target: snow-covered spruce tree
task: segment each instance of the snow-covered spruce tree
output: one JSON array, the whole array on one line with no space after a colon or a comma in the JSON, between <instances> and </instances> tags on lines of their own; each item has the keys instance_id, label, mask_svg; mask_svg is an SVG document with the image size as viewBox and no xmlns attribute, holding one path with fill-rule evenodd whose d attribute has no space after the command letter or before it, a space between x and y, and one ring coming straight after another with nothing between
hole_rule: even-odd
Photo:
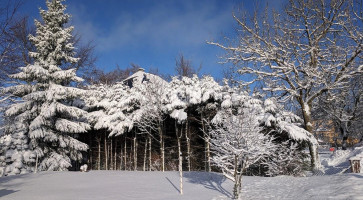
<instances>
[{"instance_id":1,"label":"snow-covered spruce tree","mask_svg":"<svg viewBox=\"0 0 363 200\"><path fill-rule=\"evenodd\" d=\"M276 146L272 141L272 139L269 135L261 133L262 129L258 120L257 116L260 112L254 107L242 107L237 110L237 113L233 114L231 109L224 109L218 113L218 118L213 119L209 133L210 136L211 148L214 154L212 158L212 163L221 169L225 177L226 177L234 182L233 195L234 199L238 199L241 190L242 182L242 175L249 166L257 162L258 162L272 154L276 150Z\"/></svg>"},{"instance_id":2,"label":"snow-covered spruce tree","mask_svg":"<svg viewBox=\"0 0 363 200\"><path fill-rule=\"evenodd\" d=\"M12 118L13 120L7 127L5 134L0 139L0 168L2 169L0 173L2 175L10 175L21 174L29 172L33 170L32 166L34 165L35 161L35 154L29 147L29 140L26 134L26 126L24 126L20 119L21 117L16 119ZM6 134L10 131L14 132L11 134Z\"/></svg>"},{"instance_id":3,"label":"snow-covered spruce tree","mask_svg":"<svg viewBox=\"0 0 363 200\"><path fill-rule=\"evenodd\" d=\"M10 143L19 144L19 139L24 140L16 147L21 149L22 155L12 156L14 148L7 150L5 154L8 157L6 161L8 166L21 159L24 166L7 167L6 173L11 174L16 174L23 171L30 168L36 170L67 170L71 165L72 160L76 161L82 159L82 151L87 150L88 146L75 138L76 134L85 132L90 128L86 120L87 113L76 106L80 104L79 98L84 91L70 86L73 81L79 82L83 80L76 76L75 69L62 70L60 66L74 63L79 60L74 57L74 49L73 44L69 42L72 36L71 34L73 27L64 27L70 17L69 15L64 13L66 7L62 4L62 0L53 0L45 2L49 10L39 10L44 23L35 20L36 29L36 36L29 35L29 38L36 48L36 52L30 52L29 55L34 59L34 63L21 68L20 72L10 77L20 80L20 84L7 88L6 91L17 97L22 99L22 102L12 105L6 112L6 117L14 119L14 124L10 125L8 133L12 139ZM35 153L36 162L34 165L34 158L33 153ZM28 148L32 151L30 154Z\"/></svg>"}]
</instances>

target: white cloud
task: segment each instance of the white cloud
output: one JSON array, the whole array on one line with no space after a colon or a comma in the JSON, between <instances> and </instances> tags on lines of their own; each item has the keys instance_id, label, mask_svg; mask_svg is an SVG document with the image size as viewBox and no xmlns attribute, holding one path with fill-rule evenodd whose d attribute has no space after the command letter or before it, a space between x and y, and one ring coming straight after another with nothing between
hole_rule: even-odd
<instances>
[{"instance_id":1,"label":"white cloud","mask_svg":"<svg viewBox=\"0 0 363 200\"><path fill-rule=\"evenodd\" d=\"M128 47L129 48L147 47L151 48L176 47L195 47L204 44L206 40L213 40L220 36L221 32L233 24L233 20L231 16L232 5L224 5L225 9L219 7L222 2L214 1L205 1L201 2L195 1L170 1L135 10L121 10L117 18L111 19L106 19L90 14L95 12L87 9L86 5L71 5L68 11L72 14L75 27L83 36L87 40L92 40L96 43L98 51L111 51L116 49ZM91 21L98 18L101 20L107 20L107 26L100 21Z\"/></svg>"}]
</instances>

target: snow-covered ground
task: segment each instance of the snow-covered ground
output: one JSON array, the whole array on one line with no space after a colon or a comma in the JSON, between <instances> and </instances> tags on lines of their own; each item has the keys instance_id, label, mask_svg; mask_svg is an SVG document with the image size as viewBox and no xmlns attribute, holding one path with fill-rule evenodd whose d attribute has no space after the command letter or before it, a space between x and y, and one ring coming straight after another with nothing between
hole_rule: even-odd
<instances>
[{"instance_id":1,"label":"snow-covered ground","mask_svg":"<svg viewBox=\"0 0 363 200\"><path fill-rule=\"evenodd\" d=\"M283 176L270 178L266 177L246 177L243 187L243 196L247 199L282 199L295 200L299 199L304 200L317 200L334 199L338 200L357 199L363 199L363 174L346 174L342 175L321 176L303 177L298 177L300 178Z\"/></svg>"},{"instance_id":2,"label":"snow-covered ground","mask_svg":"<svg viewBox=\"0 0 363 200\"><path fill-rule=\"evenodd\" d=\"M321 161L325 169L325 175L329 175L346 173L350 173L351 171L350 166L350 162L349 160L354 157L356 157L363 158L363 147L355 147L357 148L346 150L338 150L333 153L333 152L324 151L320 151ZM363 164L362 167L361 171L363 171Z\"/></svg>"},{"instance_id":3,"label":"snow-covered ground","mask_svg":"<svg viewBox=\"0 0 363 200\"><path fill-rule=\"evenodd\" d=\"M184 172L184 195L179 195L179 181L178 172L141 172L119 171L91 171L86 173L80 172L43 172L35 174L30 174L6 177L0 177L0 200L21 200L25 199L30 200L65 200L69 199L76 200L84 200L93 199L104 200L121 199L126 200L149 199L162 199L166 200L177 199L193 200L230 199L231 196L232 182L226 179L220 174L216 173L196 172ZM343 174L339 175L304 177L290 177L284 176L269 178L271 177L243 177L242 199L315 199L363 199L363 174Z\"/></svg>"}]
</instances>

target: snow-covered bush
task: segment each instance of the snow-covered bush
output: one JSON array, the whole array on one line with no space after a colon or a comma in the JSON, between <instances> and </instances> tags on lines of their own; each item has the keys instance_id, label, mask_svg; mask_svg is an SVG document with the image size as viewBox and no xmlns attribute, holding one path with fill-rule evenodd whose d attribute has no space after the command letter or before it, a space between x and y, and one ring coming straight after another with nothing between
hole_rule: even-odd
<instances>
[{"instance_id":1,"label":"snow-covered bush","mask_svg":"<svg viewBox=\"0 0 363 200\"><path fill-rule=\"evenodd\" d=\"M88 166L89 165L85 164L81 166L80 169L81 172L87 172Z\"/></svg>"}]
</instances>

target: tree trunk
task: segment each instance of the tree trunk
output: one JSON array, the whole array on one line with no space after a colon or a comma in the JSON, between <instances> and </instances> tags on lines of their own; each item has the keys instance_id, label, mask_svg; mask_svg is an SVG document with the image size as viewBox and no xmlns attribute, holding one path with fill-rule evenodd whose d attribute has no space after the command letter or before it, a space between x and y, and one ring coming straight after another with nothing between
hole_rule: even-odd
<instances>
[{"instance_id":1,"label":"tree trunk","mask_svg":"<svg viewBox=\"0 0 363 200\"><path fill-rule=\"evenodd\" d=\"M110 170L112 170L114 166L113 165L113 140L111 137L109 150L110 154L109 153L110 160Z\"/></svg>"},{"instance_id":2,"label":"tree trunk","mask_svg":"<svg viewBox=\"0 0 363 200\"><path fill-rule=\"evenodd\" d=\"M188 120L186 120L186 128L185 132L186 130L185 134L187 143L187 157L188 171L191 171L191 147L190 140L189 131L188 131L189 129Z\"/></svg>"},{"instance_id":3,"label":"tree trunk","mask_svg":"<svg viewBox=\"0 0 363 200\"><path fill-rule=\"evenodd\" d=\"M124 169L126 172L127 168L127 143L126 136L125 136L124 151Z\"/></svg>"},{"instance_id":4,"label":"tree trunk","mask_svg":"<svg viewBox=\"0 0 363 200\"><path fill-rule=\"evenodd\" d=\"M146 138L145 141L144 150L144 154L143 167L143 171L146 171L146 166L147 156L147 152L148 138Z\"/></svg>"},{"instance_id":5,"label":"tree trunk","mask_svg":"<svg viewBox=\"0 0 363 200\"><path fill-rule=\"evenodd\" d=\"M234 157L234 182L233 195L233 199L238 199L239 197L239 190L240 186L239 185L238 170L238 159L236 154Z\"/></svg>"},{"instance_id":6,"label":"tree trunk","mask_svg":"<svg viewBox=\"0 0 363 200\"><path fill-rule=\"evenodd\" d=\"M89 137L89 145L90 143L89 151L89 155L88 166L90 167L89 170L93 170L93 153L92 149L93 143L92 145L92 140L93 136L92 138L90 134Z\"/></svg>"},{"instance_id":7,"label":"tree trunk","mask_svg":"<svg viewBox=\"0 0 363 200\"><path fill-rule=\"evenodd\" d=\"M120 144L120 170L122 170L123 164L123 154L122 149L123 151L122 142L122 137L120 137L120 141L121 139Z\"/></svg>"},{"instance_id":8,"label":"tree trunk","mask_svg":"<svg viewBox=\"0 0 363 200\"><path fill-rule=\"evenodd\" d=\"M104 144L105 158L105 170L108 170L108 155L107 140L107 135L105 131Z\"/></svg>"},{"instance_id":9,"label":"tree trunk","mask_svg":"<svg viewBox=\"0 0 363 200\"><path fill-rule=\"evenodd\" d=\"M101 138L99 135L97 140L98 144L98 161L97 166L98 164L98 170L101 170Z\"/></svg>"},{"instance_id":10,"label":"tree trunk","mask_svg":"<svg viewBox=\"0 0 363 200\"><path fill-rule=\"evenodd\" d=\"M205 145L205 171L210 172L211 172L211 166L210 149L210 139L207 133L206 132L204 121L203 113L202 115L201 113L202 130L204 135Z\"/></svg>"},{"instance_id":11,"label":"tree trunk","mask_svg":"<svg viewBox=\"0 0 363 200\"><path fill-rule=\"evenodd\" d=\"M245 170L245 165L243 164L240 165L240 171L238 179L239 177L239 187L238 194L240 195L242 187L242 179L243 173Z\"/></svg>"},{"instance_id":12,"label":"tree trunk","mask_svg":"<svg viewBox=\"0 0 363 200\"><path fill-rule=\"evenodd\" d=\"M164 173L165 169L165 157L164 142L163 132L163 128L161 124L159 124L158 129L160 140L160 146L161 160L162 164L161 162L161 169Z\"/></svg>"},{"instance_id":13,"label":"tree trunk","mask_svg":"<svg viewBox=\"0 0 363 200\"><path fill-rule=\"evenodd\" d=\"M136 132L135 134L133 148L134 146L134 154L133 152L134 158L133 157L134 162L134 171L137 171L137 143Z\"/></svg>"},{"instance_id":14,"label":"tree trunk","mask_svg":"<svg viewBox=\"0 0 363 200\"><path fill-rule=\"evenodd\" d=\"M37 173L38 169L38 153L36 153L36 160L34 173Z\"/></svg>"},{"instance_id":15,"label":"tree trunk","mask_svg":"<svg viewBox=\"0 0 363 200\"><path fill-rule=\"evenodd\" d=\"M115 143L114 158L114 170L117 170L117 141L115 138Z\"/></svg>"},{"instance_id":16,"label":"tree trunk","mask_svg":"<svg viewBox=\"0 0 363 200\"><path fill-rule=\"evenodd\" d=\"M347 127L347 122L341 122L340 124L340 128L339 126L340 133L342 137L342 150L346 150L347 149L347 145L348 135L347 129L348 125Z\"/></svg>"},{"instance_id":17,"label":"tree trunk","mask_svg":"<svg viewBox=\"0 0 363 200\"><path fill-rule=\"evenodd\" d=\"M211 172L211 162L210 147L210 139L208 135L207 137L206 148L207 160L208 172Z\"/></svg>"},{"instance_id":18,"label":"tree trunk","mask_svg":"<svg viewBox=\"0 0 363 200\"><path fill-rule=\"evenodd\" d=\"M308 142L311 159L311 167L313 171L320 170L321 170L321 165L318 153L318 144L313 144L312 142ZM304 123L305 129L309 132L313 134L313 127L311 121L311 112L310 114L311 105L305 104L306 103L301 103L303 113Z\"/></svg>"},{"instance_id":19,"label":"tree trunk","mask_svg":"<svg viewBox=\"0 0 363 200\"><path fill-rule=\"evenodd\" d=\"M177 123L175 120L175 128L177 140L178 146L178 159L179 163L178 167L180 178L180 193L182 196L183 192L183 178L182 161L182 157L181 144L181 140L182 134L179 135L179 132ZM180 132L182 133L181 130Z\"/></svg>"},{"instance_id":20,"label":"tree trunk","mask_svg":"<svg viewBox=\"0 0 363 200\"><path fill-rule=\"evenodd\" d=\"M150 135L149 138L149 171L153 170L152 169L152 148L151 143L152 145L152 139Z\"/></svg>"},{"instance_id":21,"label":"tree trunk","mask_svg":"<svg viewBox=\"0 0 363 200\"><path fill-rule=\"evenodd\" d=\"M235 181L233 189L233 199L238 199L239 198L239 194L238 190L239 186L237 181Z\"/></svg>"},{"instance_id":22,"label":"tree trunk","mask_svg":"<svg viewBox=\"0 0 363 200\"><path fill-rule=\"evenodd\" d=\"M131 143L130 148L129 163L129 170L132 171L133 167L133 162L134 156L132 152L133 150L132 144Z\"/></svg>"}]
</instances>

